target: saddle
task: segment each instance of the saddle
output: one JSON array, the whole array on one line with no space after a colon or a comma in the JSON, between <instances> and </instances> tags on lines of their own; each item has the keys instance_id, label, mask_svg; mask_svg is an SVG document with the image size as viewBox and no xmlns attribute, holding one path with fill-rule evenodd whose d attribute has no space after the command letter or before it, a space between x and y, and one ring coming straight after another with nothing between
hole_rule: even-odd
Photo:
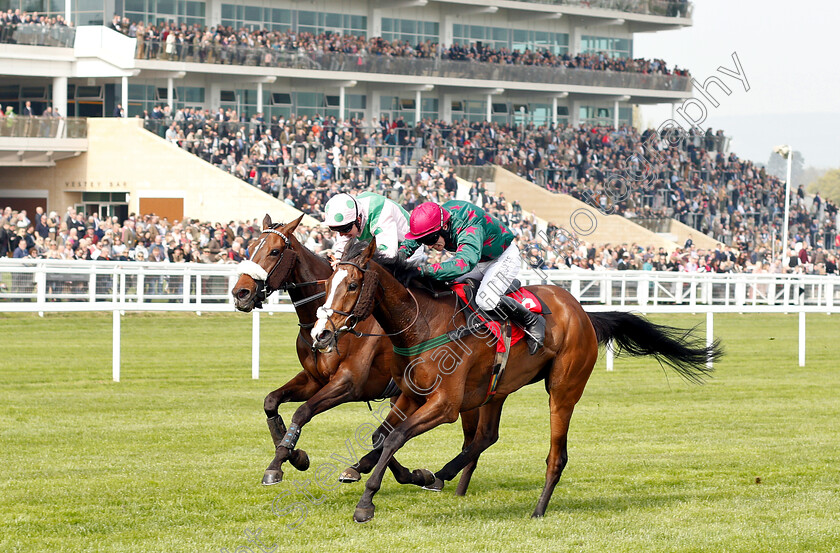
<instances>
[{"instance_id":1,"label":"saddle","mask_svg":"<svg viewBox=\"0 0 840 553\"><path fill-rule=\"evenodd\" d=\"M496 351L500 353L505 351L502 328L506 319L495 311L485 311L479 308L475 300L479 282L468 278L465 282L453 284L451 288L458 299L459 308L469 310L474 316L467 316L469 324L448 333L452 341L457 340L481 326L486 327L496 338ZM527 308L533 313L545 315L551 313L548 307L536 294L522 287L519 279L514 279L504 294ZM512 329L510 343L511 347L519 342L525 335L524 330L512 322Z\"/></svg>"}]
</instances>

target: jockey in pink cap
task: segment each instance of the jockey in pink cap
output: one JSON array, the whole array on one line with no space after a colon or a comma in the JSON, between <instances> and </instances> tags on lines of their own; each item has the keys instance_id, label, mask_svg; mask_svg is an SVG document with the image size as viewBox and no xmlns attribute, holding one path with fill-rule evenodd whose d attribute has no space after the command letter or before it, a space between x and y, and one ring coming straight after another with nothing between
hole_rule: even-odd
<instances>
[{"instance_id":1,"label":"jockey in pink cap","mask_svg":"<svg viewBox=\"0 0 840 553\"><path fill-rule=\"evenodd\" d=\"M400 254L407 258L423 244L438 251L447 250L453 253L454 257L442 263L421 265L419 269L422 275L441 282L455 281L459 282L470 278L481 282L476 295L476 304L484 311L495 311L509 317L523 328L528 336L532 355L543 345L545 331L545 319L504 294L520 271L521 261L519 249L514 241L514 235L503 223L474 204L452 199L441 206L434 202L425 202L413 210L410 217L410 229L399 249Z\"/></svg>"}]
</instances>

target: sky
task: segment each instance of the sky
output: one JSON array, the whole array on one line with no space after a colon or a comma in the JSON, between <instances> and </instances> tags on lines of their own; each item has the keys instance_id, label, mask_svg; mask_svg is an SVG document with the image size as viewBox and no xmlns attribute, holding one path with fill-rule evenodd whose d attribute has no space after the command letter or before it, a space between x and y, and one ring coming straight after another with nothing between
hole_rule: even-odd
<instances>
[{"instance_id":1,"label":"sky","mask_svg":"<svg viewBox=\"0 0 840 553\"><path fill-rule=\"evenodd\" d=\"M732 140L731 150L741 157L766 164L774 145L789 144L804 155L805 165L821 168L840 168L840 74L836 53L840 51L840 3L833 0L804 0L783 2L778 0L694 0L693 26L675 31L636 34L634 41L634 56L664 59L668 65L689 69L693 77L701 83L714 74L719 77L733 90L729 96L713 87L720 107L710 107L702 128L722 129ZM669 104L662 106L643 106L642 115L644 126L657 127L672 116ZM743 84L717 70L721 66L735 70L732 53L736 52L751 90L745 91ZM703 98L695 91L695 98Z\"/></svg>"}]
</instances>

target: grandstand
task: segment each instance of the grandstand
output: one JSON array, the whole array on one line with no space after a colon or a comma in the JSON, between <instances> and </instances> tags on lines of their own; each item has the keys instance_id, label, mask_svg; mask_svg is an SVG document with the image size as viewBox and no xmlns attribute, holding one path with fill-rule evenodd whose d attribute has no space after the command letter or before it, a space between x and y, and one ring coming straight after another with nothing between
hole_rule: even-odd
<instances>
[{"instance_id":1,"label":"grandstand","mask_svg":"<svg viewBox=\"0 0 840 553\"><path fill-rule=\"evenodd\" d=\"M101 9L68 2L64 11L54 4L34 15L21 0L9 0L10 13L0 15L0 165L0 207L65 212L68 208L104 219L153 212L169 220L246 221L268 210L285 219L300 210L319 219L324 200L335 191L372 189L392 196L409 207L425 197L444 198L456 191L444 182L450 167L462 178L459 195L492 205L495 211L523 210L533 227L568 228L568 213L587 208L596 215L599 231L585 239L675 251L690 240L710 252L720 243L759 253L758 265L778 257L783 185L730 151L723 131L689 134L677 145L664 144L654 133L634 128L634 109L643 104L678 104L692 95L691 75L672 60L634 58L634 35L691 26L692 3L682 0L504 1L412 0L387 4L375 1L259 2L102 3ZM836 206L795 201L790 236L803 249L835 249ZM633 155L648 143L659 150L650 186L615 197L608 189L610 175L634 168Z\"/></svg>"},{"instance_id":2,"label":"grandstand","mask_svg":"<svg viewBox=\"0 0 840 553\"><path fill-rule=\"evenodd\" d=\"M636 33L675 29L691 24L691 4L683 0L564 2L512 2L496 0L479 5L471 1L431 2L323 1L303 6L295 2L180 2L167 6L142 2L45 5L35 14L30 3L10 0L0 24L0 104L20 116L28 103L33 113L74 117L147 116L162 136L175 113L207 111L215 119L270 122L320 116L375 127L386 121L415 128L423 121L492 122L501 125L631 125L633 105L652 103L678 103L691 95L690 79L684 70L670 69L663 60L634 60L632 39ZM69 205L119 216L140 209L134 181L149 182L143 175L112 174L109 179L97 168L95 178L80 178L72 182L33 183L0 197L15 199L15 206L31 205L24 189L50 190L44 208L61 211ZM28 144L20 156L17 142L0 149L14 159L4 165L54 165L60 144ZM87 156L84 144L65 147L72 155ZM423 136L413 132L418 147L423 147ZM189 211L194 216L206 219L204 211Z\"/></svg>"}]
</instances>

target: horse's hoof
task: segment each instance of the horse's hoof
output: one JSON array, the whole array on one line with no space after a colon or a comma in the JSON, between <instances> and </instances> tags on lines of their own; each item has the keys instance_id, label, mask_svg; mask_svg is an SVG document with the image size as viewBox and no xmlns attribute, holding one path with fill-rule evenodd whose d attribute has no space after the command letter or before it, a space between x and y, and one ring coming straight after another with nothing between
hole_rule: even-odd
<instances>
[{"instance_id":1,"label":"horse's hoof","mask_svg":"<svg viewBox=\"0 0 840 553\"><path fill-rule=\"evenodd\" d=\"M412 472L412 477L413 483L417 485L422 487L429 486L434 484L436 479L435 475L430 471L426 469L417 469Z\"/></svg>"},{"instance_id":2,"label":"horse's hoof","mask_svg":"<svg viewBox=\"0 0 840 553\"><path fill-rule=\"evenodd\" d=\"M440 492L444 489L445 482L439 478L435 478L434 482L429 485L423 486L422 489L436 492Z\"/></svg>"},{"instance_id":3,"label":"horse's hoof","mask_svg":"<svg viewBox=\"0 0 840 553\"><path fill-rule=\"evenodd\" d=\"M310 466L310 460L307 453L304 450L298 449L291 451L289 458L289 461L297 470L302 471L306 471Z\"/></svg>"},{"instance_id":4,"label":"horse's hoof","mask_svg":"<svg viewBox=\"0 0 840 553\"><path fill-rule=\"evenodd\" d=\"M354 518L355 522L360 523L364 523L370 521L374 516L375 508L372 503L370 507L357 507L354 514Z\"/></svg>"},{"instance_id":5,"label":"horse's hoof","mask_svg":"<svg viewBox=\"0 0 840 553\"><path fill-rule=\"evenodd\" d=\"M267 486L273 485L282 482L283 478L283 470L270 470L266 470L264 476L262 480L262 485Z\"/></svg>"},{"instance_id":6,"label":"horse's hoof","mask_svg":"<svg viewBox=\"0 0 840 553\"><path fill-rule=\"evenodd\" d=\"M349 467L344 470L340 475L338 480L342 483L354 483L360 481L361 477L360 473L356 469Z\"/></svg>"}]
</instances>

